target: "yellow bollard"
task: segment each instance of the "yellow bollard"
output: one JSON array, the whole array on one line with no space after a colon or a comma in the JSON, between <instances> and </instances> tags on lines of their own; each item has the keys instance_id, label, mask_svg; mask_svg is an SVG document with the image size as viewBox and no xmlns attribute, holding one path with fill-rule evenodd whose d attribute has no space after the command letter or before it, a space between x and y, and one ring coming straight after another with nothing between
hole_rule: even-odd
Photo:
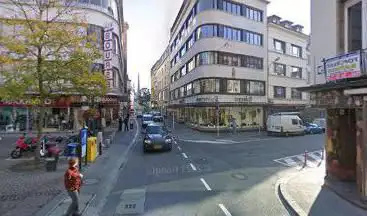
<instances>
[{"instance_id":1,"label":"yellow bollard","mask_svg":"<svg viewBox=\"0 0 367 216\"><path fill-rule=\"evenodd\" d=\"M97 156L97 137L90 137L89 139L88 137L87 143L88 141L87 148L87 161L90 162L94 162Z\"/></svg>"}]
</instances>

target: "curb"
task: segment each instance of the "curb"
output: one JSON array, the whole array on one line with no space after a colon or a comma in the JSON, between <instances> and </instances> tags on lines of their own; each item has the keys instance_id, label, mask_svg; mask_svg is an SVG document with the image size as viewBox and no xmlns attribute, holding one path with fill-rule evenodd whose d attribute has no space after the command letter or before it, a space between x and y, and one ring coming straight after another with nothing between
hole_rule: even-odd
<instances>
[{"instance_id":1,"label":"curb","mask_svg":"<svg viewBox=\"0 0 367 216\"><path fill-rule=\"evenodd\" d=\"M276 184L276 188L277 194L280 200L285 207L292 215L301 216L307 216L308 214L302 209L288 192L287 189L287 184L289 181L290 180L296 177L301 173L299 172L294 174L287 176L289 177L281 178L279 179Z\"/></svg>"}]
</instances>

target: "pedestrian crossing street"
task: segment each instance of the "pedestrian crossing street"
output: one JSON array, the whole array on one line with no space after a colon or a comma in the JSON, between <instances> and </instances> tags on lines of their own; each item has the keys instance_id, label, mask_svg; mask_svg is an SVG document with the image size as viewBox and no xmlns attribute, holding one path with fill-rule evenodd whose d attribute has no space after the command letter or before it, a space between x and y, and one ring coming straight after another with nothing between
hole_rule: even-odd
<instances>
[{"instance_id":1,"label":"pedestrian crossing street","mask_svg":"<svg viewBox=\"0 0 367 216\"><path fill-rule=\"evenodd\" d=\"M300 154L276 159L273 161L288 167L293 167L297 169L301 169L307 167L314 168L320 166L324 159L323 156L323 151L325 150L321 149L323 150L319 150L307 153L307 162L305 167L305 153Z\"/></svg>"}]
</instances>

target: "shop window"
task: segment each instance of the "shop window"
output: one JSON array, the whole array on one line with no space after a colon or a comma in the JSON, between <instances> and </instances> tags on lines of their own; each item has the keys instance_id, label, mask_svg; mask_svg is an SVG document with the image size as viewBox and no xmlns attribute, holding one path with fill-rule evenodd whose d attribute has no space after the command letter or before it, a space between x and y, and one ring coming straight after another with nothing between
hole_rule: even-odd
<instances>
[{"instance_id":1,"label":"shop window","mask_svg":"<svg viewBox=\"0 0 367 216\"><path fill-rule=\"evenodd\" d=\"M286 89L285 87L275 86L274 87L274 98L286 98Z\"/></svg>"},{"instance_id":2,"label":"shop window","mask_svg":"<svg viewBox=\"0 0 367 216\"><path fill-rule=\"evenodd\" d=\"M227 80L227 93L240 93L240 80Z\"/></svg>"}]
</instances>

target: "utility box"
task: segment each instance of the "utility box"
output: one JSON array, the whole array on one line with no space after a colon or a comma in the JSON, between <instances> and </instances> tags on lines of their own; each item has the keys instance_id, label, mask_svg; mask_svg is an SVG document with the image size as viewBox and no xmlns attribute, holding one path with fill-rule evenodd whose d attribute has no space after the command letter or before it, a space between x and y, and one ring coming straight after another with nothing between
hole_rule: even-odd
<instances>
[{"instance_id":1,"label":"utility box","mask_svg":"<svg viewBox=\"0 0 367 216\"><path fill-rule=\"evenodd\" d=\"M90 162L94 162L97 156L97 137L89 137L87 141L87 161Z\"/></svg>"}]
</instances>

